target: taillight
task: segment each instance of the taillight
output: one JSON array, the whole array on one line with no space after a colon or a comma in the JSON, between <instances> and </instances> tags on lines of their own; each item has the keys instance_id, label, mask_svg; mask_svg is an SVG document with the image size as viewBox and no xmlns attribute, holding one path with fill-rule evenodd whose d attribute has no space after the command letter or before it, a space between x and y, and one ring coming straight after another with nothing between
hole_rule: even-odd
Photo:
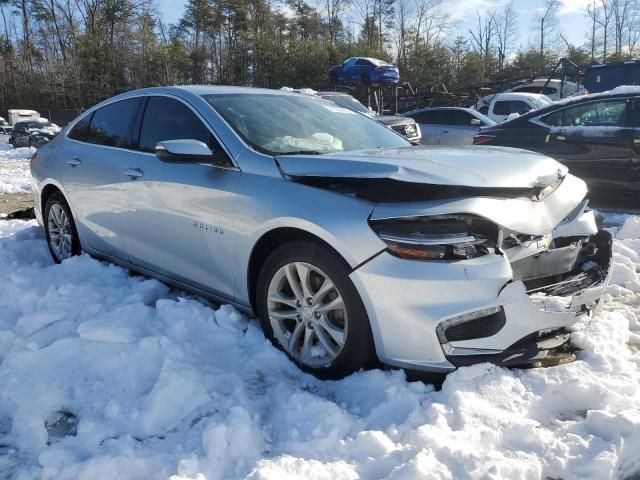
<instances>
[{"instance_id":1,"label":"taillight","mask_svg":"<svg viewBox=\"0 0 640 480\"><path fill-rule=\"evenodd\" d=\"M31 157L30 162L30 168L32 171L34 167L37 162L38 158L37 153L36 151Z\"/></svg>"},{"instance_id":2,"label":"taillight","mask_svg":"<svg viewBox=\"0 0 640 480\"><path fill-rule=\"evenodd\" d=\"M475 145L479 145L489 143L495 140L495 136L485 135L476 135L473 139L473 144Z\"/></svg>"},{"instance_id":3,"label":"taillight","mask_svg":"<svg viewBox=\"0 0 640 480\"><path fill-rule=\"evenodd\" d=\"M375 71L378 72L382 72L383 70L383 68L379 66L377 66L376 68L375 66Z\"/></svg>"}]
</instances>

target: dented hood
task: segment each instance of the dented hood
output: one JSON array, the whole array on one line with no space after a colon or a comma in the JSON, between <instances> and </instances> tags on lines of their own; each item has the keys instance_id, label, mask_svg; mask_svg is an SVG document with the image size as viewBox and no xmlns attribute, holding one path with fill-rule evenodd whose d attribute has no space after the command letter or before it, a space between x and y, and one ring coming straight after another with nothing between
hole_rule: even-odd
<instances>
[{"instance_id":1,"label":"dented hood","mask_svg":"<svg viewBox=\"0 0 640 480\"><path fill-rule=\"evenodd\" d=\"M548 186L567 174L567 168L549 157L535 153L522 150L502 147L470 146L460 147L410 147L367 150L324 155L283 155L275 157L283 174L294 179L306 178L339 179L384 179L413 184L504 189L525 189Z\"/></svg>"}]
</instances>

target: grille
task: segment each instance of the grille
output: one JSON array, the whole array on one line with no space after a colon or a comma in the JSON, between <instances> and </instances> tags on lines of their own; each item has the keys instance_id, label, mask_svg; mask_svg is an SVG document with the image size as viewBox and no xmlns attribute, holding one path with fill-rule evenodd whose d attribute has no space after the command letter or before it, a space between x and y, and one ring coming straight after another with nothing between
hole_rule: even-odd
<instances>
[{"instance_id":1,"label":"grille","mask_svg":"<svg viewBox=\"0 0 640 480\"><path fill-rule=\"evenodd\" d=\"M447 341L461 341L473 339L490 337L500 331L506 323L506 320L503 309L494 314L447 327L444 331L444 335Z\"/></svg>"}]
</instances>

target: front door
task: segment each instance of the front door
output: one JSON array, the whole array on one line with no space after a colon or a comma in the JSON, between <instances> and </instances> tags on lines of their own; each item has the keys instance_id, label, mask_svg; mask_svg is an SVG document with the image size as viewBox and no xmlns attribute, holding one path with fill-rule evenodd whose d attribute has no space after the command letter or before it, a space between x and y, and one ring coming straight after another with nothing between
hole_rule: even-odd
<instances>
[{"instance_id":1,"label":"front door","mask_svg":"<svg viewBox=\"0 0 640 480\"><path fill-rule=\"evenodd\" d=\"M206 164L179 164L162 162L153 153L156 144L163 140L192 139L203 141L214 151L222 152L222 148L202 119L185 102L169 96L152 96L147 100L140 128L138 152L133 155L126 167L138 175L127 184L124 193L131 207L124 218L127 250L131 262L147 269L233 300L233 217L235 194L240 175L237 168L221 168Z\"/></svg>"}]
</instances>

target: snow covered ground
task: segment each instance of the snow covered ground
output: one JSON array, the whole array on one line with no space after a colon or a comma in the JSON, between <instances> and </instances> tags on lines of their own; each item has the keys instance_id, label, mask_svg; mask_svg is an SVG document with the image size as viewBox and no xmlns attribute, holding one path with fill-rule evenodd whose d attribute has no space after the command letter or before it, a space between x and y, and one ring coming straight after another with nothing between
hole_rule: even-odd
<instances>
[{"instance_id":1,"label":"snow covered ground","mask_svg":"<svg viewBox=\"0 0 640 480\"><path fill-rule=\"evenodd\" d=\"M0 143L0 194L7 193L22 193L31 191L29 161L30 157L36 150L32 148L19 148L15 149L10 145L6 143Z\"/></svg>"},{"instance_id":2,"label":"snow covered ground","mask_svg":"<svg viewBox=\"0 0 640 480\"><path fill-rule=\"evenodd\" d=\"M629 479L640 473L640 218L612 216L613 221L627 220L616 241L614 283L598 316L577 326L572 340L583 349L574 363L554 368L513 371L485 364L461 369L448 376L440 392L421 382L407 382L402 371L368 371L340 381L320 381L297 370L283 354L266 342L257 324L227 305L216 309L199 299L174 291L157 281L133 275L118 267L83 255L53 266L41 230L34 221L0 221L0 478L87 479L306 479L540 479Z\"/></svg>"}]
</instances>

